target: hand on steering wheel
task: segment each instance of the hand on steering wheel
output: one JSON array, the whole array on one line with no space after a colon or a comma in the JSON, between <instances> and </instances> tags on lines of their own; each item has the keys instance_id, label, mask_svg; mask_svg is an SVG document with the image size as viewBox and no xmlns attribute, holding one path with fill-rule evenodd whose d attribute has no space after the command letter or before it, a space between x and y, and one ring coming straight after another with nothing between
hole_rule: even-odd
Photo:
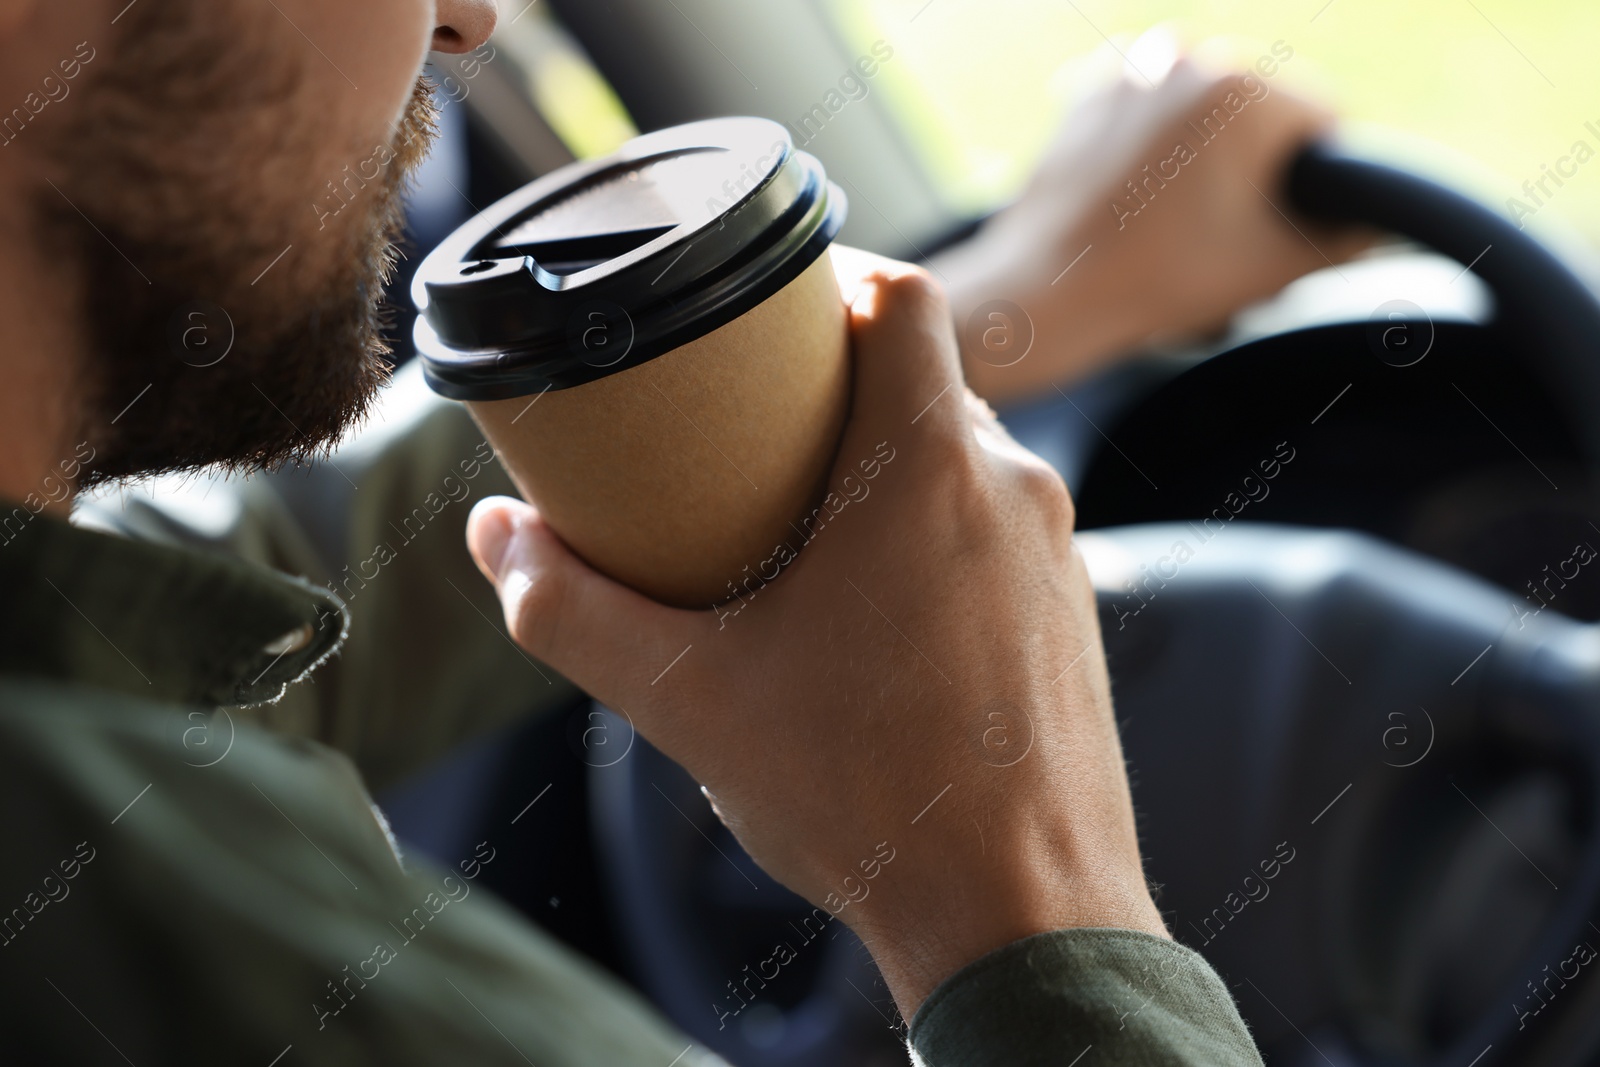
<instances>
[{"instance_id":1,"label":"hand on steering wheel","mask_svg":"<svg viewBox=\"0 0 1600 1067\"><path fill-rule=\"evenodd\" d=\"M1185 339L1221 328L1238 309L1273 294L1303 274L1350 258L1370 241L1361 231L1313 223L1296 215L1281 193L1282 173L1297 150L1331 129L1331 114L1273 84L1294 50L1281 43L1245 73L1210 74L1190 59L1178 58L1167 71L1132 72L1085 100L1066 120L1019 200L989 220L976 236L934 259L934 266L949 283L968 378L976 392L997 401L1015 399L1085 375L1145 342ZM989 304L1003 300L1020 308L1032 330L1031 353L1019 359L990 328Z\"/></svg>"}]
</instances>

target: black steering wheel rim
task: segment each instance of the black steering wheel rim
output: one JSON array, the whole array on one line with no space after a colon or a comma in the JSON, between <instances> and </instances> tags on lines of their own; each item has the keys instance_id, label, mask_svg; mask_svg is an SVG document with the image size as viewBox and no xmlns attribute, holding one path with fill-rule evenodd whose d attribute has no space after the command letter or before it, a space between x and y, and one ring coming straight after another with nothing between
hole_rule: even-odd
<instances>
[{"instance_id":1,"label":"black steering wheel rim","mask_svg":"<svg viewBox=\"0 0 1600 1067\"><path fill-rule=\"evenodd\" d=\"M1497 298L1495 328L1537 338L1538 344L1527 346L1537 375L1565 416L1592 471L1600 468L1600 375L1600 300L1576 274L1533 237L1490 208L1443 185L1389 165L1357 157L1331 144L1315 143L1300 151L1287 170L1285 186L1291 205L1306 217L1322 222L1364 225L1405 237L1453 259L1483 280Z\"/></svg>"},{"instance_id":2,"label":"black steering wheel rim","mask_svg":"<svg viewBox=\"0 0 1600 1067\"><path fill-rule=\"evenodd\" d=\"M1491 208L1417 175L1349 154L1329 144L1313 144L1295 157L1286 176L1286 191L1295 209L1318 221L1368 225L1410 239L1452 259L1484 280L1496 300L1493 328L1503 335L1534 340L1520 347L1533 374L1563 417L1590 472L1600 469L1600 323L1600 298L1548 249ZM1595 907L1571 896L1538 939L1540 952L1552 956L1562 945L1594 928ZM1543 737L1553 750L1574 742L1587 751L1587 775L1591 786L1600 770L1600 752L1592 719L1569 707L1556 714L1566 722ZM1439 1061L1495 1045L1515 1057L1530 1053L1512 1021L1484 1019ZM1505 702L1522 717L1541 718L1523 693L1514 693ZM1579 881L1597 890L1597 858L1591 845ZM1507 663L1496 671L1506 686Z\"/></svg>"},{"instance_id":3,"label":"black steering wheel rim","mask_svg":"<svg viewBox=\"0 0 1600 1067\"><path fill-rule=\"evenodd\" d=\"M1578 458L1591 477L1600 470L1600 300L1587 284L1546 247L1491 208L1429 179L1351 154L1336 145L1318 142L1303 149L1287 168L1283 189L1293 211L1316 222L1365 226L1405 238L1454 260L1483 281L1494 297L1495 309L1487 334L1514 343L1501 346L1516 351L1569 433ZM1573 702L1572 675L1554 682L1516 654L1508 661L1488 662L1498 703L1485 703L1479 714L1503 733L1522 730L1533 747L1573 765L1585 788L1584 806L1592 819L1599 814L1600 740L1591 702ZM1369 1063L1446 1064L1483 1056L1482 1063L1568 1063L1551 1026L1527 1035L1508 1017L1484 1016L1436 1053L1418 1058L1386 1054L1364 1044L1346 1051ZM1527 957L1551 963L1587 931L1600 930L1600 848L1591 831L1578 868L1560 888L1572 890L1548 916ZM1109 533L1131 518L1103 514L1093 469L1083 485L1079 516L1091 515ZM1114 444L1101 451L1100 467L1132 465L1121 448L1142 459L1139 449L1109 426ZM1133 522L1192 517L1173 512L1139 515ZM1339 846L1347 858L1357 844L1347 839ZM1151 410L1140 429L1160 421ZM1164 489L1168 478L1152 469ZM1125 483L1145 489L1129 474ZM1170 414L1173 404L1170 395L1163 410ZM1205 375L1205 363L1193 369Z\"/></svg>"}]
</instances>

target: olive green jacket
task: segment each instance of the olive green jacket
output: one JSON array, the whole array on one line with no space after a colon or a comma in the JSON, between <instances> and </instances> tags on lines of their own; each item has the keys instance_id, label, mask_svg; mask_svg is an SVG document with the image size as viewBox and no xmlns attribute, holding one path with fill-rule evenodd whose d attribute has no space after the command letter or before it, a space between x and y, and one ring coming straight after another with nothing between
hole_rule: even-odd
<instances>
[{"instance_id":1,"label":"olive green jacket","mask_svg":"<svg viewBox=\"0 0 1600 1067\"><path fill-rule=\"evenodd\" d=\"M375 423L318 469L237 480L170 480L81 501L71 526L38 513L38 497L0 513L0 791L4 798L4 861L0 868L0 974L7 1062L90 1064L536 1064L540 1067L674 1067L721 1062L680 1035L639 997L541 932L474 882L495 851L488 841L447 870L402 858L367 790L394 782L467 738L575 695L568 683L512 646L462 544L471 499L509 488L490 451L458 408L434 400L410 372L400 376ZM948 979L919 1010L907 1034L914 1059L929 1066L1003 1064L1256 1064L1261 1062L1222 982L1199 956L1173 943L1123 930L1076 930L1043 935L1006 947Z\"/></svg>"}]
</instances>

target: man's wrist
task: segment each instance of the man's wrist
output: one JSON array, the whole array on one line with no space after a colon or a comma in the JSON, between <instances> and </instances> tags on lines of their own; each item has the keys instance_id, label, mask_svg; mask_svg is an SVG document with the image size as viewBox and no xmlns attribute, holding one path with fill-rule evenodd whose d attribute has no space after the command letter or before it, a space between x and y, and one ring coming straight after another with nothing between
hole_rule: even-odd
<instances>
[{"instance_id":1,"label":"man's wrist","mask_svg":"<svg viewBox=\"0 0 1600 1067\"><path fill-rule=\"evenodd\" d=\"M1015 941L1054 930L1097 927L1135 930L1164 938L1170 937L1140 872L1113 876L1102 869L1051 879L1049 885L995 887L976 890L953 879L943 892L923 878L915 896L874 894L874 906L841 915L869 948L903 1017L909 1021L923 1001L945 980L972 962Z\"/></svg>"},{"instance_id":2,"label":"man's wrist","mask_svg":"<svg viewBox=\"0 0 1600 1067\"><path fill-rule=\"evenodd\" d=\"M1040 257L1040 241L1022 241L1006 231L1006 220L997 218L967 240L934 258L931 265L946 282L966 379L975 392L991 401L1003 402L1049 390L1052 384L1083 377L1142 340L1148 332L1146 317L1137 306L1137 288L1123 284L1096 265L1094 242L1066 240L1064 247L1078 251L1047 262Z\"/></svg>"}]
</instances>

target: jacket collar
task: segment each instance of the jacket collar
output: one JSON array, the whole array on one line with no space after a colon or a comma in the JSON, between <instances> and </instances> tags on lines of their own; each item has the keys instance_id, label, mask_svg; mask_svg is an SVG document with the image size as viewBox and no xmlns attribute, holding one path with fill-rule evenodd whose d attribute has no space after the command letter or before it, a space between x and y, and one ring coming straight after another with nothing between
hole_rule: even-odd
<instances>
[{"instance_id":1,"label":"jacket collar","mask_svg":"<svg viewBox=\"0 0 1600 1067\"><path fill-rule=\"evenodd\" d=\"M161 701L211 705L257 704L278 699L286 688L336 652L349 626L344 607L327 589L221 554L142 542L80 528L18 507L0 523L0 675L23 675L78 682Z\"/></svg>"}]
</instances>

